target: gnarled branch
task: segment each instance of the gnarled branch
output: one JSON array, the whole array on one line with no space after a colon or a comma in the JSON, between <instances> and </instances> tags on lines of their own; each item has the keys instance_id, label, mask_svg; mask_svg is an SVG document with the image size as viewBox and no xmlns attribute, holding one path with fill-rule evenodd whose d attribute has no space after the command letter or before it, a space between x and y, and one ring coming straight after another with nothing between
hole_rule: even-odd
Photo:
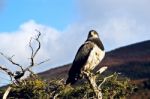
<instances>
[{"instance_id":1,"label":"gnarled branch","mask_svg":"<svg viewBox=\"0 0 150 99\"><path fill-rule=\"evenodd\" d=\"M39 51L41 47L41 44L39 39L41 35L41 32L40 32L36 30L38 33L37 37L33 38L31 38L29 42L29 46L31 50L30 63L30 65L28 66L26 66L25 70L22 65L14 61L13 61L12 57L13 59L14 55L11 57L6 56L4 53L0 52L0 56L1 55L4 57L10 62L14 65L20 67L21 69L21 71L17 71L14 73L12 72L8 69L2 66L0 66L0 70L1 70L7 73L7 75L9 75L11 79L11 81L14 83L20 83L20 79L24 76L25 72L28 71L32 74L34 74L33 71L30 70L30 68L34 66L39 65L48 61L49 59L38 63L37 65L34 60L35 58L35 57ZM6 99L12 87L10 85L5 92L3 96L3 99ZM32 45L32 40L35 40L37 42L38 46L35 50ZM15 81L13 82L13 78Z\"/></svg>"},{"instance_id":2,"label":"gnarled branch","mask_svg":"<svg viewBox=\"0 0 150 99\"><path fill-rule=\"evenodd\" d=\"M15 56L13 55L10 57L6 56L4 53L0 52L0 54L4 57L10 62L14 65L15 65L21 68L22 72L23 71L23 67L19 64L15 62L14 62L12 58Z\"/></svg>"},{"instance_id":3,"label":"gnarled branch","mask_svg":"<svg viewBox=\"0 0 150 99\"><path fill-rule=\"evenodd\" d=\"M35 62L34 64L34 59L41 47L41 43L40 43L39 39L41 35L41 32L40 32L36 30L38 33L37 37L36 38L31 38L29 44L29 46L31 50L31 55L30 59L31 61L29 67L28 65L29 68L34 66ZM36 50L34 52L33 46L32 48L32 44L31 44L33 39L38 43L38 46Z\"/></svg>"},{"instance_id":4,"label":"gnarled branch","mask_svg":"<svg viewBox=\"0 0 150 99\"><path fill-rule=\"evenodd\" d=\"M93 73L89 72L83 72L84 75L88 81L95 94L97 99L102 99L102 94L101 89L100 91L96 83L96 77Z\"/></svg>"},{"instance_id":5,"label":"gnarled branch","mask_svg":"<svg viewBox=\"0 0 150 99\"><path fill-rule=\"evenodd\" d=\"M95 94L97 99L102 99L102 95L101 88L100 89L96 82L96 77L98 76L94 75L91 71L83 71L83 74L84 76L88 81ZM100 74L104 72L107 68L106 66L102 67L96 72ZM102 83L104 83L103 81Z\"/></svg>"},{"instance_id":6,"label":"gnarled branch","mask_svg":"<svg viewBox=\"0 0 150 99\"><path fill-rule=\"evenodd\" d=\"M7 99L7 97L12 88L10 85L6 90L4 94L2 99Z\"/></svg>"}]
</instances>

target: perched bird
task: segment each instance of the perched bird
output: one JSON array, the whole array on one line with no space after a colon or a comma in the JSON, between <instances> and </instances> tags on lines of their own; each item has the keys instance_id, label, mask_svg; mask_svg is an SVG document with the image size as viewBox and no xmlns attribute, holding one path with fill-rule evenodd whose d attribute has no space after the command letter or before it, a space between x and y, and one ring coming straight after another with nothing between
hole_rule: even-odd
<instances>
[{"instance_id":1,"label":"perched bird","mask_svg":"<svg viewBox=\"0 0 150 99\"><path fill-rule=\"evenodd\" d=\"M94 30L90 30L92 31L89 31L88 37L86 41L81 46L77 52L77 53L74 60L72 65L69 71L68 75L68 79L66 80L66 84L71 84L71 85L75 83L78 79L82 77L82 71L92 71L101 61L104 57L105 54L104 47L100 39L99 40L99 36L98 33Z\"/></svg>"}]
</instances>

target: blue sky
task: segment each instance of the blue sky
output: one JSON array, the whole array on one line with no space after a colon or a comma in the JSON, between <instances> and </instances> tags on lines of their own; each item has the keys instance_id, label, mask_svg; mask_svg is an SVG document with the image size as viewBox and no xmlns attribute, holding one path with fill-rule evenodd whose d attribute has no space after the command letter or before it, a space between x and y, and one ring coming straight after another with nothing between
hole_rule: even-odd
<instances>
[{"instance_id":1,"label":"blue sky","mask_svg":"<svg viewBox=\"0 0 150 99\"><path fill-rule=\"evenodd\" d=\"M123 46L150 39L150 5L149 7L150 1L148 0L88 0L0 0L0 51L10 56L15 55L14 60L19 63L20 63L25 67L29 64L30 50L28 46L30 38L36 34L35 29L36 29L42 32L42 36L40 40L42 45L39 53L34 62L38 62L45 59L50 58L50 61L37 67L33 68L33 71L38 72L44 71L48 69L66 64L72 62L78 49L82 43L86 40L89 30L93 29L97 31L103 43L106 50L107 51ZM0 56L0 65L4 65L13 71L17 71L16 67L11 65L7 60ZM4 73L0 72L0 84L4 80L1 80L2 76L5 77ZM6 80L5 83L9 83ZM9 77L6 78L9 79Z\"/></svg>"},{"instance_id":2,"label":"blue sky","mask_svg":"<svg viewBox=\"0 0 150 99\"><path fill-rule=\"evenodd\" d=\"M76 12L74 6L75 8L74 1L72 0L40 0L12 0L6 0L5 2L4 0L4 5L2 10L0 12L0 21L2 25L0 28L1 33L2 32L7 31L13 31L17 29L19 25L31 19L37 20L36 21L36 22L50 26L54 27L61 30L61 29L65 28L65 26L72 22L77 16Z\"/></svg>"}]
</instances>

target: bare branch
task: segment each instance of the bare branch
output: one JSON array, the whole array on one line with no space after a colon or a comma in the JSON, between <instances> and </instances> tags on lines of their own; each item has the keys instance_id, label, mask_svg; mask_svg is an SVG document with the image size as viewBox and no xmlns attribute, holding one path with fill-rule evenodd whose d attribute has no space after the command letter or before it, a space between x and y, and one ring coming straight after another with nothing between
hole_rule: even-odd
<instances>
[{"instance_id":1,"label":"bare branch","mask_svg":"<svg viewBox=\"0 0 150 99\"><path fill-rule=\"evenodd\" d=\"M51 59L47 59L37 64L34 65L37 66L49 61Z\"/></svg>"},{"instance_id":2,"label":"bare branch","mask_svg":"<svg viewBox=\"0 0 150 99\"><path fill-rule=\"evenodd\" d=\"M100 91L96 83L96 76L92 74L94 73L90 72L83 71L83 75L85 76L89 83L95 94L97 99L102 99L102 94L101 89Z\"/></svg>"},{"instance_id":3,"label":"bare branch","mask_svg":"<svg viewBox=\"0 0 150 99\"><path fill-rule=\"evenodd\" d=\"M40 65L50 60L48 59L43 61L37 64L34 62L34 59L37 54L39 51L41 47L41 43L40 43L39 39L41 35L41 32L37 30L36 30L38 33L37 37L33 38L33 37L30 39L29 46L31 50L30 64L31 65L27 66L26 70L25 68L24 71L28 71L32 74L35 74L29 69L34 66ZM38 43L38 47L34 50L33 46L32 45L32 40L34 40Z\"/></svg>"},{"instance_id":4,"label":"bare branch","mask_svg":"<svg viewBox=\"0 0 150 99\"><path fill-rule=\"evenodd\" d=\"M41 35L41 32L37 31L39 34L38 34L36 39L35 39L38 43L38 47L33 55L34 58L38 52L39 51L41 47L41 43L40 43L39 39Z\"/></svg>"},{"instance_id":5,"label":"bare branch","mask_svg":"<svg viewBox=\"0 0 150 99\"><path fill-rule=\"evenodd\" d=\"M106 72L107 66L104 66L100 68L96 73L99 73L100 74L104 72L105 70Z\"/></svg>"},{"instance_id":6,"label":"bare branch","mask_svg":"<svg viewBox=\"0 0 150 99\"><path fill-rule=\"evenodd\" d=\"M10 62L14 65L15 65L21 68L22 72L23 71L23 67L19 64L13 61L12 58L15 56L13 55L10 57L6 56L4 53L0 52L0 54L4 57Z\"/></svg>"},{"instance_id":7,"label":"bare branch","mask_svg":"<svg viewBox=\"0 0 150 99\"><path fill-rule=\"evenodd\" d=\"M98 87L101 91L101 87L105 82L106 80L114 76L115 75L111 75L109 76L104 78L103 80Z\"/></svg>"},{"instance_id":8,"label":"bare branch","mask_svg":"<svg viewBox=\"0 0 150 99\"><path fill-rule=\"evenodd\" d=\"M31 50L31 56L32 58L34 52L31 42L32 44L32 38L33 40L32 36L29 43L29 46Z\"/></svg>"},{"instance_id":9,"label":"bare branch","mask_svg":"<svg viewBox=\"0 0 150 99\"><path fill-rule=\"evenodd\" d=\"M100 88L98 86L96 82L96 78L97 76L96 75L91 72L93 71L82 71L82 72L84 76L88 81L95 94L97 99L102 99L102 92ZM102 67L95 73L99 74L103 73L107 68L108 67L104 66Z\"/></svg>"},{"instance_id":10,"label":"bare branch","mask_svg":"<svg viewBox=\"0 0 150 99\"><path fill-rule=\"evenodd\" d=\"M34 63L34 59L41 47L41 42L40 44L39 38L41 34L39 31L37 31L38 33L37 37L33 39L38 43L38 46L36 50L34 52L34 50L31 43L33 38L30 39L29 46L31 50L31 59L30 57L31 61L31 62L29 66L25 69L23 69L23 66L18 63L14 62L12 58L14 57L14 55L11 57L6 56L4 53L0 52L0 56L1 55L4 57L10 62L14 65L15 65L21 68L21 71L16 71L16 73L14 74L6 68L0 67L0 69L4 71L10 76L10 77L12 81L12 75L13 77L17 82L19 78L20 79L23 75L24 76L25 71L29 71L29 72L34 73L32 72L31 71L29 68L33 67L35 65L39 65L47 61L49 60L47 60L43 61L37 64Z\"/></svg>"},{"instance_id":11,"label":"bare branch","mask_svg":"<svg viewBox=\"0 0 150 99\"><path fill-rule=\"evenodd\" d=\"M34 75L34 73L31 69L30 71L30 68L26 68L26 71L28 71L32 74Z\"/></svg>"},{"instance_id":12,"label":"bare branch","mask_svg":"<svg viewBox=\"0 0 150 99\"><path fill-rule=\"evenodd\" d=\"M40 43L39 39L41 35L41 32L40 32L36 30L38 33L38 34L35 38L31 38L29 42L29 46L31 50L30 63L29 67L28 65L27 68L23 69L23 66L19 64L14 61L13 60L14 55L10 57L6 56L4 53L0 52L0 56L1 55L4 57L10 62L14 65L15 65L21 68L21 71L17 71L14 73L9 70L10 69L5 68L2 66L0 66L0 70L4 71L5 72L9 75L11 80L14 84L18 85L19 82L20 84L21 79L20 81L21 77L23 77L26 71L28 71L32 74L34 74L33 71L30 70L30 68L34 66L39 65L48 61L50 60L48 59L43 61L38 63L39 64L35 64L34 60L41 47L41 43ZM5 92L3 96L3 99L6 99L11 89L11 86L9 86ZM38 45L36 49L33 48L32 44L32 40L34 40L37 44Z\"/></svg>"},{"instance_id":13,"label":"bare branch","mask_svg":"<svg viewBox=\"0 0 150 99\"><path fill-rule=\"evenodd\" d=\"M13 82L13 80L12 76L9 75L11 81Z\"/></svg>"},{"instance_id":14,"label":"bare branch","mask_svg":"<svg viewBox=\"0 0 150 99\"><path fill-rule=\"evenodd\" d=\"M7 99L7 97L9 93L12 88L10 85L6 90L4 94L2 99Z\"/></svg>"},{"instance_id":15,"label":"bare branch","mask_svg":"<svg viewBox=\"0 0 150 99\"><path fill-rule=\"evenodd\" d=\"M7 73L10 77L14 77L14 73L13 73L8 69L1 66L0 65L0 70L1 70Z\"/></svg>"},{"instance_id":16,"label":"bare branch","mask_svg":"<svg viewBox=\"0 0 150 99\"><path fill-rule=\"evenodd\" d=\"M31 55L30 59L31 61L29 66L27 67L33 67L35 65L34 60L34 59L41 47L41 43L40 43L39 39L41 35L41 32L40 32L36 30L38 33L37 37L36 38L31 38L29 44L29 46L31 50ZM38 46L36 50L35 48L35 52L32 46L32 44L31 44L33 39L38 43ZM27 70L27 69L26 68L26 70Z\"/></svg>"}]
</instances>

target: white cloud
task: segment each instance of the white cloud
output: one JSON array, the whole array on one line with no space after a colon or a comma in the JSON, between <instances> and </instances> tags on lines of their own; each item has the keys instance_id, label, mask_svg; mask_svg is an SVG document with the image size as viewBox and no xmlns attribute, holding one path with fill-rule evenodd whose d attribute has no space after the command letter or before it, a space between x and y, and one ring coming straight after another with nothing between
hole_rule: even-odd
<instances>
[{"instance_id":1,"label":"white cloud","mask_svg":"<svg viewBox=\"0 0 150 99\"><path fill-rule=\"evenodd\" d=\"M81 15L85 17L82 18L96 18L97 21L97 18L102 20L103 19L109 18L113 16L133 16L134 18L135 14L139 16L136 16L136 18L142 17L146 17L149 18L148 15L150 15L150 13L147 12L150 12L148 9L150 8L149 4L150 2L149 0L137 0L139 1L135 0L91 0L93 1L89 0L83 0L81 1L79 0L77 1L79 6L79 11L81 11Z\"/></svg>"},{"instance_id":2,"label":"white cloud","mask_svg":"<svg viewBox=\"0 0 150 99\"><path fill-rule=\"evenodd\" d=\"M101 38L103 41L105 45L106 50L108 50L113 49L117 47L126 45L137 42L145 40L148 40L150 36L150 11L147 9L150 9L149 2L150 4L150 1L148 0L102 0L78 0L77 2L79 11L81 16L80 22L80 26L84 27L87 26L86 28L88 31L88 28L92 27L98 31L101 36Z\"/></svg>"},{"instance_id":3,"label":"white cloud","mask_svg":"<svg viewBox=\"0 0 150 99\"><path fill-rule=\"evenodd\" d=\"M33 19L22 24L19 28L19 29L13 32L6 32L0 33L0 41L1 39L0 46L0 52L2 52L8 56L16 55L13 58L14 61L23 65L24 67L29 65L30 64L30 60L29 60L31 52L29 46L29 42L31 37L33 37L37 34L35 30L37 29L38 30L42 33L42 35L40 39L41 43L41 48L38 54L37 55L35 62L37 62L37 63L50 58L50 61L33 69L34 71L39 72L46 70L60 64L61 63L65 60L62 55L65 55L63 51L65 51L64 50L60 42L61 42L60 39L61 32L51 27L46 26L35 22ZM17 67L8 62L4 57L0 56L0 61L1 65L5 66L11 70L13 72L17 70ZM7 79L9 79L10 78L4 76L4 73L0 73L0 79L5 80L1 78L4 77ZM8 83L8 81L7 80L3 81ZM36 46L37 45L33 46L36 47Z\"/></svg>"},{"instance_id":4,"label":"white cloud","mask_svg":"<svg viewBox=\"0 0 150 99\"><path fill-rule=\"evenodd\" d=\"M144 26L142 25L137 24L135 20L131 20L126 18L120 18L122 19L116 18L112 18L112 19L107 21L106 24L104 24L101 28L99 27L102 32L104 33L103 37L104 41L108 44L106 44L106 48L111 48L111 49L126 45L127 45L137 42L144 40L149 39L147 35L147 32ZM141 38L142 37L144 38Z\"/></svg>"},{"instance_id":5,"label":"white cloud","mask_svg":"<svg viewBox=\"0 0 150 99\"><path fill-rule=\"evenodd\" d=\"M42 71L48 69L46 68L50 68L55 65L54 64L54 63L58 64L56 62L57 60L59 65L60 58L57 56L61 55L61 48L62 50L60 43L59 45L60 32L52 28L39 24L32 20L31 20L27 22L23 24L22 24L18 30L13 32L6 32L0 33L0 41L1 39L0 46L0 51L9 56L15 55L13 59L17 62L22 64L24 66L30 65L29 64L30 61L29 61L31 50L30 52L29 44L30 38L35 36L36 34L36 33L35 29L39 30L42 34L41 41L41 48L38 54L37 55L36 61L39 62L45 59L49 58L51 59L48 63L44 65L42 65L46 67L39 66L39 68L35 68L36 71ZM1 63L9 68L13 71L17 70L16 69L15 66L13 66L5 59L1 56Z\"/></svg>"}]
</instances>

